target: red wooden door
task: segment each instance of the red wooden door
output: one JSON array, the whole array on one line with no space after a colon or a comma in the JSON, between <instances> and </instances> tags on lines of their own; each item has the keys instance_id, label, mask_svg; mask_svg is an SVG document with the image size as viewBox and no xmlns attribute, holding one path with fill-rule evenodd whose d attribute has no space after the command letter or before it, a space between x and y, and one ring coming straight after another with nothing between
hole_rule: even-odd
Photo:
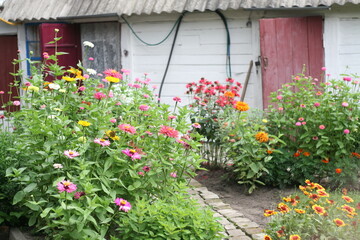
<instances>
[{"instance_id":1,"label":"red wooden door","mask_svg":"<svg viewBox=\"0 0 360 240\"><path fill-rule=\"evenodd\" d=\"M322 17L302 17L300 18L286 18L260 19L260 43L262 63L262 71L263 105L265 109L268 106L270 93L279 89L284 83L291 82L291 76L302 72L305 65L305 70L304 74L320 79L322 73L321 69L324 65L323 34L323 21Z\"/></svg>"},{"instance_id":2,"label":"red wooden door","mask_svg":"<svg viewBox=\"0 0 360 240\"><path fill-rule=\"evenodd\" d=\"M55 47L57 47L57 52L65 52L69 54L67 54L58 56L58 64L67 68L71 66L75 67L80 59L81 61L81 52L80 31L79 26L75 24L46 23L42 23L44 24L40 24L39 31L40 29L40 37L41 51L46 52L50 55L55 54ZM48 42L54 41L55 33L55 29L59 30L57 33L57 37L63 37L57 42L57 46L53 43Z\"/></svg>"},{"instance_id":3,"label":"red wooden door","mask_svg":"<svg viewBox=\"0 0 360 240\"><path fill-rule=\"evenodd\" d=\"M5 109L1 108L5 102L11 101L18 100L17 95L18 97L18 90L14 87L9 86L14 83L14 77L10 73L17 72L18 68L17 64L14 69L12 62L15 59L17 59L17 48L18 50L17 41L17 36L0 36L0 51L1 55L0 60L0 91L2 91L0 95L0 111ZM13 111L19 108L14 106L8 106L5 110L9 111Z\"/></svg>"}]
</instances>

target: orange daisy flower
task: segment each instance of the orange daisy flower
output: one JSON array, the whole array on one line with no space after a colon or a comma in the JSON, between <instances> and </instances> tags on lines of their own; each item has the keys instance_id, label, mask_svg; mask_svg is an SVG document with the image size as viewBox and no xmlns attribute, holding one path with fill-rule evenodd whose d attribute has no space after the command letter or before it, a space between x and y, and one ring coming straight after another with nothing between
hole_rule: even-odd
<instances>
[{"instance_id":1,"label":"orange daisy flower","mask_svg":"<svg viewBox=\"0 0 360 240\"><path fill-rule=\"evenodd\" d=\"M321 197L317 194L311 193L313 194L311 194L308 196L309 198L315 200L313 201L318 201L320 198Z\"/></svg>"},{"instance_id":2,"label":"orange daisy flower","mask_svg":"<svg viewBox=\"0 0 360 240\"><path fill-rule=\"evenodd\" d=\"M342 227L346 225L343 220L342 220L338 218L334 219L333 221L338 227Z\"/></svg>"},{"instance_id":3,"label":"orange daisy flower","mask_svg":"<svg viewBox=\"0 0 360 240\"><path fill-rule=\"evenodd\" d=\"M301 237L300 236L296 234L297 235L290 235L289 240L301 240Z\"/></svg>"},{"instance_id":4,"label":"orange daisy flower","mask_svg":"<svg viewBox=\"0 0 360 240\"><path fill-rule=\"evenodd\" d=\"M339 174L342 172L342 169L340 168L336 168L335 171L338 175Z\"/></svg>"},{"instance_id":5,"label":"orange daisy flower","mask_svg":"<svg viewBox=\"0 0 360 240\"><path fill-rule=\"evenodd\" d=\"M234 93L230 91L226 91L224 94L225 97L234 98L235 96L235 94Z\"/></svg>"},{"instance_id":6,"label":"orange daisy flower","mask_svg":"<svg viewBox=\"0 0 360 240\"><path fill-rule=\"evenodd\" d=\"M280 212L283 213L287 213L291 210L288 205L287 205L284 203L279 203L277 207Z\"/></svg>"},{"instance_id":7,"label":"orange daisy flower","mask_svg":"<svg viewBox=\"0 0 360 240\"><path fill-rule=\"evenodd\" d=\"M348 203L354 202L354 201L351 197L343 195L342 198Z\"/></svg>"},{"instance_id":8,"label":"orange daisy flower","mask_svg":"<svg viewBox=\"0 0 360 240\"><path fill-rule=\"evenodd\" d=\"M265 209L264 212L264 216L267 217L277 214L277 212L273 210Z\"/></svg>"},{"instance_id":9,"label":"orange daisy flower","mask_svg":"<svg viewBox=\"0 0 360 240\"><path fill-rule=\"evenodd\" d=\"M326 212L324 208L319 205L316 205L316 204L312 206L312 208L315 212L316 213L320 215L324 215Z\"/></svg>"},{"instance_id":10,"label":"orange daisy flower","mask_svg":"<svg viewBox=\"0 0 360 240\"><path fill-rule=\"evenodd\" d=\"M326 192L322 190L317 190L318 195L321 197L329 197L329 194Z\"/></svg>"},{"instance_id":11,"label":"orange daisy flower","mask_svg":"<svg viewBox=\"0 0 360 240\"><path fill-rule=\"evenodd\" d=\"M351 215L356 215L355 208L352 207L348 205L345 204L341 206L341 210L342 210L350 214Z\"/></svg>"},{"instance_id":12,"label":"orange daisy flower","mask_svg":"<svg viewBox=\"0 0 360 240\"><path fill-rule=\"evenodd\" d=\"M272 240L272 239L269 235L265 235L264 238L264 240Z\"/></svg>"},{"instance_id":13,"label":"orange daisy flower","mask_svg":"<svg viewBox=\"0 0 360 240\"><path fill-rule=\"evenodd\" d=\"M302 209L294 209L295 212L300 214L304 214L306 211Z\"/></svg>"},{"instance_id":14,"label":"orange daisy flower","mask_svg":"<svg viewBox=\"0 0 360 240\"><path fill-rule=\"evenodd\" d=\"M239 101L238 100L235 104L234 108L235 106L235 110L236 109L239 111L246 111L250 109L249 105L247 103Z\"/></svg>"}]
</instances>

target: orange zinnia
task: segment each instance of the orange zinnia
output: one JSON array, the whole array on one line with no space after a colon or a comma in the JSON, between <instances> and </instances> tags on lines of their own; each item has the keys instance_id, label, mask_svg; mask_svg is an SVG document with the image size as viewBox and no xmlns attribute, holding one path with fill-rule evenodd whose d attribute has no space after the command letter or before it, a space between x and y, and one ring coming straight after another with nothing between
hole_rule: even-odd
<instances>
[{"instance_id":1,"label":"orange zinnia","mask_svg":"<svg viewBox=\"0 0 360 240\"><path fill-rule=\"evenodd\" d=\"M249 105L247 103L239 101L238 100L235 104L234 108L235 106L235 110L236 109L240 111L246 111L250 109Z\"/></svg>"},{"instance_id":2,"label":"orange zinnia","mask_svg":"<svg viewBox=\"0 0 360 240\"><path fill-rule=\"evenodd\" d=\"M231 98L234 98L235 96L235 94L234 93L230 91L226 91L224 94L224 96Z\"/></svg>"},{"instance_id":3,"label":"orange zinnia","mask_svg":"<svg viewBox=\"0 0 360 240\"><path fill-rule=\"evenodd\" d=\"M329 161L329 158L326 158L321 161L324 163L329 163L330 159Z\"/></svg>"},{"instance_id":4,"label":"orange zinnia","mask_svg":"<svg viewBox=\"0 0 360 240\"><path fill-rule=\"evenodd\" d=\"M316 205L316 204L312 206L312 208L315 212L316 213L320 215L324 215L326 212L324 208L319 205Z\"/></svg>"},{"instance_id":5,"label":"orange zinnia","mask_svg":"<svg viewBox=\"0 0 360 240\"><path fill-rule=\"evenodd\" d=\"M268 134L264 132L258 132L255 136L256 140L262 143L264 142L268 142L269 140Z\"/></svg>"},{"instance_id":6,"label":"orange zinnia","mask_svg":"<svg viewBox=\"0 0 360 240\"><path fill-rule=\"evenodd\" d=\"M310 152L304 152L303 155L307 157L311 155Z\"/></svg>"}]
</instances>

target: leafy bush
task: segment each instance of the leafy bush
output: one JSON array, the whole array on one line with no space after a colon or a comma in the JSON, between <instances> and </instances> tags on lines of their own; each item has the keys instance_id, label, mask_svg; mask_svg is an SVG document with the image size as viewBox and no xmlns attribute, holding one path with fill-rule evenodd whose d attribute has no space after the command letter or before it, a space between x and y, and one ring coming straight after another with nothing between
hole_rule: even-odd
<instances>
[{"instance_id":1,"label":"leafy bush","mask_svg":"<svg viewBox=\"0 0 360 240\"><path fill-rule=\"evenodd\" d=\"M302 181L307 178L311 180L329 178L334 185L351 184L357 184L357 180L359 168L358 153L359 146L360 111L359 98L360 100L359 81L348 76L341 80L331 80L325 83L321 83L316 79L303 76L296 76L291 83L285 85L276 92L271 94L273 105L269 107L268 120L269 118L269 131L276 135L283 134L282 138L287 144L284 154L275 156L279 160L269 163L268 168L273 170L270 179L276 179L279 185L289 182L295 182Z\"/></svg>"},{"instance_id":2,"label":"leafy bush","mask_svg":"<svg viewBox=\"0 0 360 240\"><path fill-rule=\"evenodd\" d=\"M239 184L244 184L249 186L248 190L250 194L256 187L256 184L265 184L259 179L265 174L269 172L265 165L270 161L276 161L272 155L280 150L275 150L279 144L283 144L279 137L269 134L266 124L269 120L263 119L260 111L257 112L253 111L251 113L245 112L239 112L236 114L226 114L222 119L221 131L223 138L223 146L228 157L231 161L230 168L234 173L235 177Z\"/></svg>"},{"instance_id":3,"label":"leafy bush","mask_svg":"<svg viewBox=\"0 0 360 240\"><path fill-rule=\"evenodd\" d=\"M120 239L128 240L137 239L141 240L154 239L162 239L166 240L177 239L206 239L210 240L219 239L223 239L219 232L223 231L222 225L213 218L213 212L207 209L202 209L196 201L187 199L190 196L178 194L166 199L148 200L143 200L135 202L137 207L127 214L120 217L116 221L119 225L119 238L112 237L111 240Z\"/></svg>"},{"instance_id":4,"label":"leafy bush","mask_svg":"<svg viewBox=\"0 0 360 240\"><path fill-rule=\"evenodd\" d=\"M18 208L12 205L12 199L16 192L20 190L20 187L17 183L9 181L11 180L6 177L6 169L11 165L17 165L20 161L25 160L19 156L15 156L12 151L9 150L13 145L15 137L11 132L0 132L0 194L0 225L9 225L13 226L19 224L20 219L22 211Z\"/></svg>"},{"instance_id":5,"label":"leafy bush","mask_svg":"<svg viewBox=\"0 0 360 240\"><path fill-rule=\"evenodd\" d=\"M271 216L271 220L266 229L267 236L263 239L271 240L269 239L289 239L293 240L298 239L310 239L308 240L323 239L335 240L342 239L353 240L358 239L360 232L359 224L360 224L357 211L360 207L360 199L358 194L353 198L348 196L346 191L339 197L330 196L326 189L319 184L306 180L306 185L299 187L303 194L303 196L294 195L283 198L283 202L279 203L276 210L265 210L264 215L268 217Z\"/></svg>"},{"instance_id":6,"label":"leafy bush","mask_svg":"<svg viewBox=\"0 0 360 240\"><path fill-rule=\"evenodd\" d=\"M121 211L135 210L137 202L156 198L165 199L184 188L187 176L195 176L193 171L199 167L200 158L194 150L198 144L193 138L197 138L199 134L192 132L187 120L190 112L187 108L179 108L171 112L168 105L158 105L152 89L148 88L150 80L146 76L133 82L128 81L128 70L117 71L110 68L97 76L95 70L83 68L80 63L77 68L65 69L57 64L57 56L64 53L58 53L54 56L47 56L40 68L32 68L33 76L22 82L24 94L21 98L22 110L13 114L16 138L14 149L15 154L23 153L27 160L7 170L7 175L23 187L15 194L13 202L28 208L29 225L35 225L37 229L44 231L55 239L104 239L115 229L114 218L120 212L113 202L116 198ZM45 77L52 78L52 82L44 81ZM56 43L61 38L54 38Z\"/></svg>"}]
</instances>

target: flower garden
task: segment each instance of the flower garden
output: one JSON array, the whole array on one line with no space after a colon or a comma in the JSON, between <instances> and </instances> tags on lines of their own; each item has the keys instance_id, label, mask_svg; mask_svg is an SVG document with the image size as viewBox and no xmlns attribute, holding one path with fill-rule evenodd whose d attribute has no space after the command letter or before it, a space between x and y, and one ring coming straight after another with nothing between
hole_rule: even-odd
<instances>
[{"instance_id":1,"label":"flower garden","mask_svg":"<svg viewBox=\"0 0 360 240\"><path fill-rule=\"evenodd\" d=\"M265 111L250 109L247 103L240 101L241 84L230 78L223 83L203 79L186 85L190 102L189 106L182 106L181 99L175 96L173 107L158 103L156 90L147 74L134 80L129 78L129 70L123 69L119 70L109 69L99 73L90 66L79 64L68 69L58 65L58 57L66 53L56 52L54 56L44 53L42 62L34 62L28 59L13 60L15 65L29 63L31 67L31 77L22 79L23 72L14 73L14 82L11 91L18 91L20 98L2 104L4 111L0 117L3 130L0 135L1 142L0 173L0 225L29 226L39 234L56 239L222 239L222 227L209 209L204 209L187 195L188 181L196 175L196 170L202 168L227 168L232 180L247 186L249 194L260 185L279 187L305 185L299 187L305 197L293 196L286 197L276 210L266 210L265 215L273 219L266 230L266 239L352 239L360 233L359 219L356 211L359 207L359 194L351 199L350 194L344 193L339 201L333 201L322 185L330 189L344 188L359 189L360 134L359 79L355 76L345 76L341 79L323 81L302 75L296 76L280 89L272 94L272 105ZM85 46L90 53L94 45L86 41ZM19 105L21 110L12 112L8 110ZM321 231L325 226L329 226L330 231ZM54 44L61 39L55 37Z\"/></svg>"}]
</instances>

